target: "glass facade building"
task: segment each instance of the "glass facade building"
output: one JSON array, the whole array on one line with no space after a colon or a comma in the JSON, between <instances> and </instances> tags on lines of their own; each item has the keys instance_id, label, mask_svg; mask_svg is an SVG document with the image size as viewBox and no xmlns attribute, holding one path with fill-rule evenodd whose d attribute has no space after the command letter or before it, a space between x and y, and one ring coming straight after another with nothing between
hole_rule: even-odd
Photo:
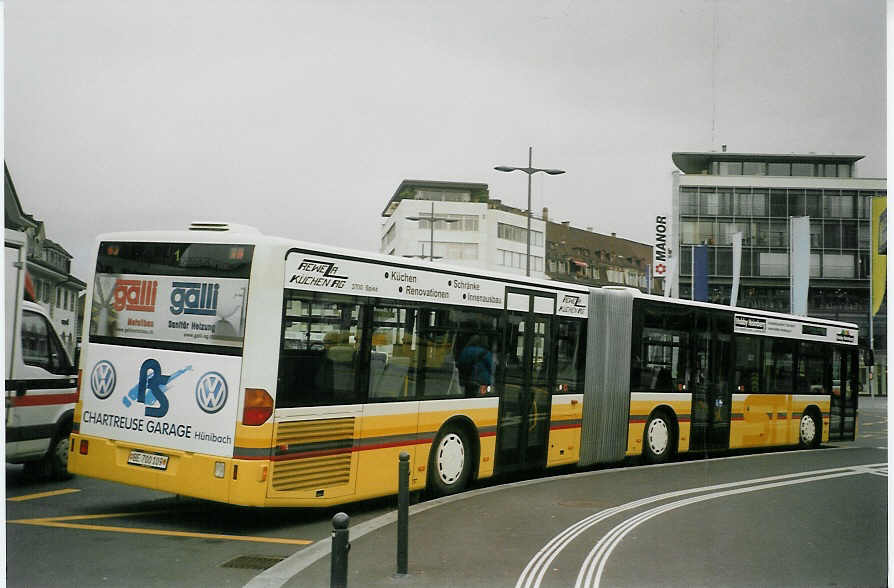
<instances>
[{"instance_id":1,"label":"glass facade building","mask_svg":"<svg viewBox=\"0 0 894 588\"><path fill-rule=\"evenodd\" d=\"M863 156L737 154L722 152L704 153L673 153L673 159L680 172L675 172L673 194L676 252L678 267L678 295L682 298L691 298L693 245L708 245L709 301L722 304L730 303L733 268L733 235L741 231L743 238L738 306L785 312L790 312L789 217L810 217L810 285L808 293L808 315L854 322L859 325L864 345L869 345L871 207L873 198L887 195L885 179L855 178L855 164ZM877 319L874 337L876 348L884 347L885 329L879 329Z\"/></svg>"}]
</instances>

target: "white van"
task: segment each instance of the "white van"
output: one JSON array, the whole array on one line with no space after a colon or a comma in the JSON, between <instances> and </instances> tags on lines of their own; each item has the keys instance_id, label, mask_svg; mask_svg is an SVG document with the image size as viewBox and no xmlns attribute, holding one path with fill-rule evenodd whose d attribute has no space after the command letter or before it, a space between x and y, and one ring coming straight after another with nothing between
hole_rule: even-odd
<instances>
[{"instance_id":1,"label":"white van","mask_svg":"<svg viewBox=\"0 0 894 588\"><path fill-rule=\"evenodd\" d=\"M7 463L25 463L26 472L40 478L64 478L68 476L67 465L69 436L72 430L74 404L77 399L76 371L59 338L46 311L38 304L24 300L25 265L28 238L23 233L6 229L5 234L6 268L5 279L5 310L6 340L5 355L6 401L5 454Z\"/></svg>"}]
</instances>

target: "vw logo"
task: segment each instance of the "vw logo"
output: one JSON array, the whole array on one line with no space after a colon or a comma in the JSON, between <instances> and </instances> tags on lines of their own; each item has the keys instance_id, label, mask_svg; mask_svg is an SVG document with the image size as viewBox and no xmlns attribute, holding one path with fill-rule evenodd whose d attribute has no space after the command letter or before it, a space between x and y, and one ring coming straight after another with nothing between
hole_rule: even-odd
<instances>
[{"instance_id":1,"label":"vw logo","mask_svg":"<svg viewBox=\"0 0 894 588\"><path fill-rule=\"evenodd\" d=\"M214 414L221 410L226 403L228 394L228 388L224 377L220 373L211 371L206 373L200 377L196 386L196 401L200 409L209 414Z\"/></svg>"},{"instance_id":2,"label":"vw logo","mask_svg":"<svg viewBox=\"0 0 894 588\"><path fill-rule=\"evenodd\" d=\"M91 388L95 396L100 399L107 399L113 392L116 385L116 373L112 364L109 361L103 360L96 364L91 372L90 381Z\"/></svg>"}]
</instances>

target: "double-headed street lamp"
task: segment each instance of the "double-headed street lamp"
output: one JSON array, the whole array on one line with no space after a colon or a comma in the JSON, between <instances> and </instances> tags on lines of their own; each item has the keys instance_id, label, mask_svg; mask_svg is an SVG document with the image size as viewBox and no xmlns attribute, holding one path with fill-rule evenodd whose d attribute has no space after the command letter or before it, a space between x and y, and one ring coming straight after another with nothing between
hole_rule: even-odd
<instances>
[{"instance_id":1,"label":"double-headed street lamp","mask_svg":"<svg viewBox=\"0 0 894 588\"><path fill-rule=\"evenodd\" d=\"M527 244L526 267L526 276L530 277L531 237L531 176L538 172L543 172L550 175L557 175L565 173L565 170L532 168L532 147L529 147L529 167L496 166L494 170L505 172L522 171L528 175L527 210Z\"/></svg>"},{"instance_id":2,"label":"double-headed street lamp","mask_svg":"<svg viewBox=\"0 0 894 588\"><path fill-rule=\"evenodd\" d=\"M406 217L407 220L416 221L430 221L431 225L430 234L430 260L434 261L435 258L433 249L434 237L434 223L437 221L448 223L458 222L459 219L453 219L445 217L435 217L434 210L434 201L431 202L431 217L420 216ZM426 256L422 255L423 259Z\"/></svg>"}]
</instances>

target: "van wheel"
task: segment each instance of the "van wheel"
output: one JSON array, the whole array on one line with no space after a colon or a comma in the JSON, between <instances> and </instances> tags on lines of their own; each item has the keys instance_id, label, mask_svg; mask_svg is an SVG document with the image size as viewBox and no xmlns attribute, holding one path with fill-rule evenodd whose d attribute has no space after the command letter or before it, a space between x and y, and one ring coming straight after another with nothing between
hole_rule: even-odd
<instances>
[{"instance_id":1,"label":"van wheel","mask_svg":"<svg viewBox=\"0 0 894 588\"><path fill-rule=\"evenodd\" d=\"M55 480L66 480L72 478L73 475L67 469L70 440L71 426L69 424L62 437L55 439L51 442L50 450L44 459L49 462L50 477Z\"/></svg>"},{"instance_id":2,"label":"van wheel","mask_svg":"<svg viewBox=\"0 0 894 588\"><path fill-rule=\"evenodd\" d=\"M67 424L51 442L47 454L39 460L25 463L25 472L29 477L39 480L66 480L72 477L67 468L69 447L70 443L71 424Z\"/></svg>"},{"instance_id":3,"label":"van wheel","mask_svg":"<svg viewBox=\"0 0 894 588\"><path fill-rule=\"evenodd\" d=\"M431 448L429 463L429 482L430 492L435 496L442 496L456 493L464 490L471 476L472 466L472 455L471 446L467 436L461 428L454 426L448 426L437 437Z\"/></svg>"}]
</instances>

